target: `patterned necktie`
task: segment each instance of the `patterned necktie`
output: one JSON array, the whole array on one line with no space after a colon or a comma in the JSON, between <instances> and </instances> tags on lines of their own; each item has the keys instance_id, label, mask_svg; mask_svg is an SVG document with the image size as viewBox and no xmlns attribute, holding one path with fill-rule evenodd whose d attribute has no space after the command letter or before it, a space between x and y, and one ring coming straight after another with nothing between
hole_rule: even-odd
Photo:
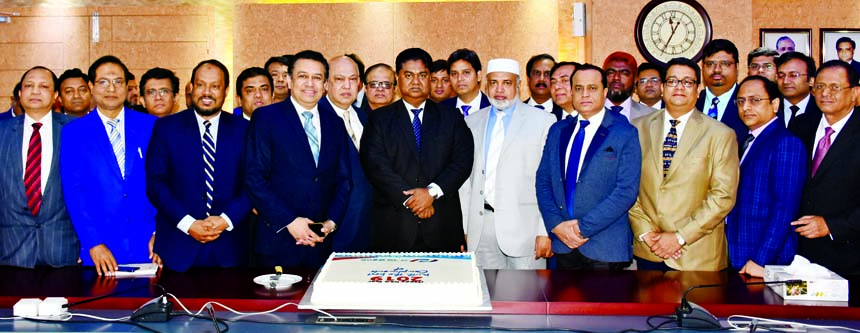
<instances>
[{"instance_id":1,"label":"patterned necktie","mask_svg":"<svg viewBox=\"0 0 860 333\"><path fill-rule=\"evenodd\" d=\"M25 190L28 206L33 216L37 216L42 202L41 177L41 165L42 149L41 136L39 130L43 124L37 122L32 124L33 132L30 138L27 154L24 179Z\"/></svg>"},{"instance_id":2,"label":"patterned necktie","mask_svg":"<svg viewBox=\"0 0 860 333\"><path fill-rule=\"evenodd\" d=\"M320 148L319 140L316 133L316 129L312 121L313 113L305 111L301 113L304 118L303 128L308 138L308 140L315 163L316 166L318 163Z\"/></svg>"},{"instance_id":3,"label":"patterned necktie","mask_svg":"<svg viewBox=\"0 0 860 333\"><path fill-rule=\"evenodd\" d=\"M824 157L830 148L831 146L831 137L834 131L831 127L826 127L824 135L819 141L813 157L812 175L815 175Z\"/></svg>"},{"instance_id":4,"label":"patterned necktie","mask_svg":"<svg viewBox=\"0 0 860 333\"><path fill-rule=\"evenodd\" d=\"M671 163L677 147L678 139L676 127L681 121L672 119L673 120L669 120L671 127L664 141L663 146L663 174L664 178L667 176Z\"/></svg>"},{"instance_id":5,"label":"patterned necktie","mask_svg":"<svg viewBox=\"0 0 860 333\"><path fill-rule=\"evenodd\" d=\"M712 103L708 111L708 116L714 119L717 119L718 115L718 107L719 99L718 97L714 97L712 101Z\"/></svg>"},{"instance_id":6,"label":"patterned necktie","mask_svg":"<svg viewBox=\"0 0 860 333\"><path fill-rule=\"evenodd\" d=\"M794 120L799 110L799 106L795 105L791 105L789 108L791 112L791 113L788 124L791 124Z\"/></svg>"},{"instance_id":7,"label":"patterned necktie","mask_svg":"<svg viewBox=\"0 0 860 333\"><path fill-rule=\"evenodd\" d=\"M623 109L623 107L621 106L616 106L612 105L614 106L610 106L609 110L615 113L620 113Z\"/></svg>"},{"instance_id":8,"label":"patterned necktie","mask_svg":"<svg viewBox=\"0 0 860 333\"><path fill-rule=\"evenodd\" d=\"M469 105L462 105L461 108L464 116L468 116L469 115L469 111L471 108L471 106Z\"/></svg>"},{"instance_id":9,"label":"patterned necktie","mask_svg":"<svg viewBox=\"0 0 860 333\"><path fill-rule=\"evenodd\" d=\"M359 147L359 142L351 125L351 119L349 110L345 110L343 113L343 118L345 122L345 126L348 134L350 138L354 144L357 150Z\"/></svg>"},{"instance_id":10,"label":"patterned necktie","mask_svg":"<svg viewBox=\"0 0 860 333\"><path fill-rule=\"evenodd\" d=\"M214 191L214 175L215 143L210 131L211 123L209 120L204 120L205 131L203 135L203 154L206 191L206 196L207 216L209 216L212 207Z\"/></svg>"},{"instance_id":11,"label":"patterned necktie","mask_svg":"<svg viewBox=\"0 0 860 333\"><path fill-rule=\"evenodd\" d=\"M415 136L416 146L419 153L421 152L421 121L419 117L419 113L424 109L418 108L420 109L410 109L414 116L412 123L413 131Z\"/></svg>"},{"instance_id":12,"label":"patterned necktie","mask_svg":"<svg viewBox=\"0 0 860 333\"><path fill-rule=\"evenodd\" d=\"M740 156L742 159L750 145L750 144L755 138L755 136L751 133L749 133L744 140L742 149L740 152Z\"/></svg>"},{"instance_id":13,"label":"patterned necktie","mask_svg":"<svg viewBox=\"0 0 860 333\"><path fill-rule=\"evenodd\" d=\"M120 132L119 127L120 119L114 119L106 121L110 128L109 137L117 163L121 173L123 179L125 179L125 148L124 141Z\"/></svg>"},{"instance_id":14,"label":"patterned necktie","mask_svg":"<svg viewBox=\"0 0 860 333\"><path fill-rule=\"evenodd\" d=\"M495 191L497 168L505 136L504 121L505 113L500 111L496 112L496 119L492 129L485 164L485 183L484 187L485 197L485 201L492 206L495 206Z\"/></svg>"},{"instance_id":15,"label":"patterned necktie","mask_svg":"<svg viewBox=\"0 0 860 333\"><path fill-rule=\"evenodd\" d=\"M577 132L568 156L567 169L565 175L565 192L567 211L570 217L573 217L574 210L573 208L575 191L579 166L579 162L585 139L585 129L589 124L589 120L580 120L579 122L580 126L578 132Z\"/></svg>"}]
</instances>

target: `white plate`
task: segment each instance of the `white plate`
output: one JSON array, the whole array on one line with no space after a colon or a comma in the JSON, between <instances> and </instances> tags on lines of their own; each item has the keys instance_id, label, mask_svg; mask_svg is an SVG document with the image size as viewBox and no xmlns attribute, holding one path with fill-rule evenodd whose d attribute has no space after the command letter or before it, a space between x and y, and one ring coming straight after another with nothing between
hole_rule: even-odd
<instances>
[{"instance_id":1,"label":"white plate","mask_svg":"<svg viewBox=\"0 0 860 333\"><path fill-rule=\"evenodd\" d=\"M285 290L291 287L295 283L302 281L302 278L296 275L286 274L282 274L273 289L280 290ZM271 284L272 279L277 275L275 274L266 274L254 278L254 282L266 288L271 288Z\"/></svg>"}]
</instances>

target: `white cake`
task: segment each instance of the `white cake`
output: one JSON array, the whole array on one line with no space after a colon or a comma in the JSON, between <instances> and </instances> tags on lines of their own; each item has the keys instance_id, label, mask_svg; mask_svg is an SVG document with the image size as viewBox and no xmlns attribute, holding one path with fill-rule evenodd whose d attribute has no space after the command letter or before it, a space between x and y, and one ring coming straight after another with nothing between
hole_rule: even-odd
<instances>
[{"instance_id":1,"label":"white cake","mask_svg":"<svg viewBox=\"0 0 860 333\"><path fill-rule=\"evenodd\" d=\"M473 253L332 253L314 281L311 302L314 306L374 309L427 308L446 308L480 306L483 302L482 284Z\"/></svg>"}]
</instances>

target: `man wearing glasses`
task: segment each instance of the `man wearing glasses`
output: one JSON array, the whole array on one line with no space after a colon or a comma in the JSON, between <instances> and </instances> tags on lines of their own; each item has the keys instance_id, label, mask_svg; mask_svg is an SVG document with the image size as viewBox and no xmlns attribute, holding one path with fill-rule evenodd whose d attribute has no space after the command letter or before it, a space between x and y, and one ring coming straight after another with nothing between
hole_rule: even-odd
<instances>
[{"instance_id":1,"label":"man wearing glasses","mask_svg":"<svg viewBox=\"0 0 860 333\"><path fill-rule=\"evenodd\" d=\"M636 92L640 103L656 110L664 109L665 105L662 96L662 68L655 64L646 62L639 65L637 72L638 72L637 80L635 84Z\"/></svg>"},{"instance_id":2,"label":"man wearing glasses","mask_svg":"<svg viewBox=\"0 0 860 333\"><path fill-rule=\"evenodd\" d=\"M860 244L860 198L857 194L857 189L860 185L860 173L856 172L860 167L860 115L853 102L859 97L858 74L849 63L838 60L832 60L823 64L814 79L813 94L822 113L819 117L808 113L798 117L797 135L805 145L810 168L802 196L798 219L792 223L798 235L798 254L843 276L860 274Z\"/></svg>"},{"instance_id":3,"label":"man wearing glasses","mask_svg":"<svg viewBox=\"0 0 860 333\"><path fill-rule=\"evenodd\" d=\"M816 66L814 61L811 57L799 52L786 52L776 59L777 71L777 82L779 89L783 96L779 106L778 116L785 126L787 128L797 135L796 127L797 123L794 119L803 114L811 114L810 118L819 118L821 112L817 105L814 97L810 92L816 70Z\"/></svg>"},{"instance_id":4,"label":"man wearing glasses","mask_svg":"<svg viewBox=\"0 0 860 333\"><path fill-rule=\"evenodd\" d=\"M775 57L780 56L777 51L764 47L760 47L755 49L748 54L748 76L757 75L765 77L769 80L776 82L776 72Z\"/></svg>"},{"instance_id":5,"label":"man wearing glasses","mask_svg":"<svg viewBox=\"0 0 860 333\"><path fill-rule=\"evenodd\" d=\"M144 105L148 114L153 115L160 118L175 112L176 100L179 90L179 80L173 72L163 68L156 67L147 71L141 78L140 85L141 89L140 93L144 99Z\"/></svg>"},{"instance_id":6,"label":"man wearing glasses","mask_svg":"<svg viewBox=\"0 0 860 333\"><path fill-rule=\"evenodd\" d=\"M669 62L664 78L663 94L667 109L635 119L632 123L638 129L642 152L642 167L638 199L630 211L630 220L634 241L634 254L639 270L685 270L718 271L728 267L724 219L734 204L738 178L738 153L735 136L731 129L695 109L700 70L696 63L686 58L675 58Z\"/></svg>"},{"instance_id":7,"label":"man wearing glasses","mask_svg":"<svg viewBox=\"0 0 860 333\"><path fill-rule=\"evenodd\" d=\"M365 100L370 111L391 104L395 97L393 88L397 85L395 78L395 71L388 65L383 63L379 63L369 67L365 72L365 76L367 83ZM362 108L368 109L363 104Z\"/></svg>"},{"instance_id":8,"label":"man wearing glasses","mask_svg":"<svg viewBox=\"0 0 860 333\"><path fill-rule=\"evenodd\" d=\"M432 62L430 55L422 49L410 47L396 56L396 68L402 99L371 113L362 137L360 155L363 168L375 190L374 203L371 212L371 250L383 252L459 252L465 243L461 206L458 191L469 176L473 161L474 144L471 133L460 112L429 100L430 88L430 74L428 65Z\"/></svg>"},{"instance_id":9,"label":"man wearing glasses","mask_svg":"<svg viewBox=\"0 0 860 333\"><path fill-rule=\"evenodd\" d=\"M696 103L696 108L711 118L719 120L734 130L738 139L738 148L740 148L742 138L746 136L748 129L740 119L735 101L737 94L736 86L738 73L737 67L738 61L738 49L731 41L724 39L716 39L708 43L703 50L702 70L705 87L701 92Z\"/></svg>"}]
</instances>

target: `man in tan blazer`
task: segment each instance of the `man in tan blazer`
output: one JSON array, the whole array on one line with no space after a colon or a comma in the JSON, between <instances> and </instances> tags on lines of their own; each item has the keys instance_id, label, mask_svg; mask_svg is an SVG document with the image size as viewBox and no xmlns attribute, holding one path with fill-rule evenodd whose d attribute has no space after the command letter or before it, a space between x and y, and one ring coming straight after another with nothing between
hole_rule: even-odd
<instances>
[{"instance_id":1,"label":"man in tan blazer","mask_svg":"<svg viewBox=\"0 0 860 333\"><path fill-rule=\"evenodd\" d=\"M739 167L738 149L734 131L725 125L708 117L695 108L696 97L701 71L696 63L686 58L675 58L668 63L663 79L664 84L663 97L666 103L665 109L634 120L633 124L637 127L643 154L639 197L630 211L630 221L634 239L634 253L639 269L718 271L727 267L727 252L724 219L734 205L738 181Z\"/></svg>"},{"instance_id":2,"label":"man in tan blazer","mask_svg":"<svg viewBox=\"0 0 860 333\"><path fill-rule=\"evenodd\" d=\"M469 178L460 189L461 204L468 250L476 252L477 265L486 269L546 269L545 258L551 256L551 244L537 205L535 189L535 177L549 129L556 120L552 114L520 102L518 92L520 82L518 62L510 59L494 59L489 61L487 68L487 94L490 99L491 106L469 115L465 120L471 131L475 144L473 168Z\"/></svg>"}]
</instances>

